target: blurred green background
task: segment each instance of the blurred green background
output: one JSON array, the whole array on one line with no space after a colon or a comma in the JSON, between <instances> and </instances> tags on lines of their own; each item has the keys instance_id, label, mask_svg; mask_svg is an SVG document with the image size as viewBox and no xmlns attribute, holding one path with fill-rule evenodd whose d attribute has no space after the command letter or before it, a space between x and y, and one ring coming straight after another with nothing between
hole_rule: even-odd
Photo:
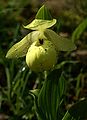
<instances>
[{"instance_id":1,"label":"blurred green background","mask_svg":"<svg viewBox=\"0 0 87 120\"><path fill-rule=\"evenodd\" d=\"M26 34L30 32L30 30L25 30L22 25L26 25L31 22L34 18L39 8L44 4L47 6L51 13L53 17L57 19L57 24L52 29L59 34L65 37L71 38L74 31L83 20L87 18L87 0L34 0L0 0L0 120L15 120L19 119L20 120L37 120L35 112L34 101L31 95L29 95L29 90L37 88L41 88L44 79L44 75L39 76L35 73L31 71L30 71L25 62L25 58L26 57L17 59L11 60L6 59L5 56L9 48L14 44L22 39ZM67 86L69 86L67 89L67 93L65 99L66 102L65 107L67 109L75 102L80 99L87 97L87 27L82 33L78 40L76 40L77 50L74 51L70 53L62 52L59 53L58 65L62 63L60 62L66 62L58 69L60 69L65 72L64 73L67 81ZM67 62L69 61L74 61L72 62Z\"/></svg>"}]
</instances>

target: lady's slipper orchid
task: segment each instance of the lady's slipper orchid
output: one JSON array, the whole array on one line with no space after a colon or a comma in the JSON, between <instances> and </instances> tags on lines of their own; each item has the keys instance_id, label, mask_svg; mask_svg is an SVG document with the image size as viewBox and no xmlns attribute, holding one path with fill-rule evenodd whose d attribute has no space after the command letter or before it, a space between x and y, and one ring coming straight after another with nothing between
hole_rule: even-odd
<instances>
[{"instance_id":1,"label":"lady's slipper orchid","mask_svg":"<svg viewBox=\"0 0 87 120\"><path fill-rule=\"evenodd\" d=\"M25 28L33 30L35 30L27 35L19 42L12 46L8 52L7 53L6 57L9 58L17 58L21 57L26 56L26 62L29 67L34 71L42 71L51 69L56 64L57 60L57 52L62 51L71 51L75 49L76 49L76 47L74 43L70 40L66 38L64 38L55 33L53 30L47 29L53 26L56 22L56 19L50 20L36 19L28 25L23 27Z\"/></svg>"}]
</instances>

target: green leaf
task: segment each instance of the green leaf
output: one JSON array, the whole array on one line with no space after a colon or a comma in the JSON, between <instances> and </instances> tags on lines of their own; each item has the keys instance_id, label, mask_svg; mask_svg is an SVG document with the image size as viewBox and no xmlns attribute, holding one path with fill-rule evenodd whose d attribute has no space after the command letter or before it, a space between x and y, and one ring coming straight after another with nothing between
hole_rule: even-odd
<instances>
[{"instance_id":1,"label":"green leaf","mask_svg":"<svg viewBox=\"0 0 87 120\"><path fill-rule=\"evenodd\" d=\"M62 98L62 96L65 92L65 80L63 75L59 76L61 75L58 73L61 73L57 71L59 70L55 70L49 73L51 74L48 75L46 80L45 80L40 92L38 96L38 105L37 105L39 109L39 111L41 111L43 113L45 120L56 120L57 115L58 111L58 108L61 102ZM41 119L43 120L43 118ZM39 113L40 115L40 112Z\"/></svg>"},{"instance_id":2,"label":"green leaf","mask_svg":"<svg viewBox=\"0 0 87 120\"><path fill-rule=\"evenodd\" d=\"M49 39L48 40L52 41L52 42L54 45L57 51L71 51L76 49L76 47L74 43L73 44L72 40L70 40L61 36L60 36L53 31L54 30L46 29L44 32L45 36Z\"/></svg>"},{"instance_id":3,"label":"green leaf","mask_svg":"<svg viewBox=\"0 0 87 120\"><path fill-rule=\"evenodd\" d=\"M78 63L78 61L74 61L66 60L68 61L63 61L60 63L56 65L55 69L60 69L66 64L74 64Z\"/></svg>"},{"instance_id":4,"label":"green leaf","mask_svg":"<svg viewBox=\"0 0 87 120\"><path fill-rule=\"evenodd\" d=\"M62 120L83 120L87 119L87 111L86 113L87 109L87 99L83 100L82 100L74 104L66 113Z\"/></svg>"},{"instance_id":5,"label":"green leaf","mask_svg":"<svg viewBox=\"0 0 87 120\"><path fill-rule=\"evenodd\" d=\"M35 101L36 112L40 115L39 116L37 115L38 116L38 120L46 120L46 117L41 110L39 106L38 108L38 95L40 91L39 89L34 89L36 90L31 90L30 89L29 94L32 95Z\"/></svg>"},{"instance_id":6,"label":"green leaf","mask_svg":"<svg viewBox=\"0 0 87 120\"><path fill-rule=\"evenodd\" d=\"M40 91L40 89L35 89L33 90L29 90L29 94L33 95L34 97L37 96L37 98Z\"/></svg>"},{"instance_id":7,"label":"green leaf","mask_svg":"<svg viewBox=\"0 0 87 120\"><path fill-rule=\"evenodd\" d=\"M83 21L74 31L72 35L72 41L74 41L80 38L80 36L86 28L87 26L87 19L83 20Z\"/></svg>"},{"instance_id":8,"label":"green leaf","mask_svg":"<svg viewBox=\"0 0 87 120\"><path fill-rule=\"evenodd\" d=\"M63 73L62 73L59 79L58 86L58 92L60 99L65 92L66 88L66 86L65 88L66 83Z\"/></svg>"},{"instance_id":9,"label":"green leaf","mask_svg":"<svg viewBox=\"0 0 87 120\"><path fill-rule=\"evenodd\" d=\"M33 41L37 40L38 38L39 31L34 31L25 36L22 40L11 47L7 53L6 57L9 58L17 58L25 56L29 48Z\"/></svg>"},{"instance_id":10,"label":"green leaf","mask_svg":"<svg viewBox=\"0 0 87 120\"><path fill-rule=\"evenodd\" d=\"M38 19L48 20L52 20L52 17L49 11L45 5L43 5L38 11L35 18Z\"/></svg>"},{"instance_id":11,"label":"green leaf","mask_svg":"<svg viewBox=\"0 0 87 120\"><path fill-rule=\"evenodd\" d=\"M29 29L34 30L44 30L44 29L52 27L56 22L56 19L48 20L36 19L34 20L29 24L26 26L23 27Z\"/></svg>"},{"instance_id":12,"label":"green leaf","mask_svg":"<svg viewBox=\"0 0 87 120\"><path fill-rule=\"evenodd\" d=\"M76 119L72 117L69 112L66 112L66 113L63 118L62 120L76 120ZM77 120L80 120L78 118Z\"/></svg>"}]
</instances>

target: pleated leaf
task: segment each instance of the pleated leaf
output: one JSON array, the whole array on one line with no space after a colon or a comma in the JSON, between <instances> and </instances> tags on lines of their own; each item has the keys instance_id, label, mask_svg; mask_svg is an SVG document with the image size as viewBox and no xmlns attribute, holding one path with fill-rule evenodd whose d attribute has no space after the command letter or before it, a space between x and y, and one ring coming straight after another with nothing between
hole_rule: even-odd
<instances>
[{"instance_id":1,"label":"pleated leaf","mask_svg":"<svg viewBox=\"0 0 87 120\"><path fill-rule=\"evenodd\" d=\"M38 39L38 37L39 31L34 31L25 36L22 40L11 47L7 53L6 57L9 58L17 58L25 56L29 48L32 43L33 42Z\"/></svg>"},{"instance_id":2,"label":"pleated leaf","mask_svg":"<svg viewBox=\"0 0 87 120\"><path fill-rule=\"evenodd\" d=\"M62 120L86 120L87 118L87 99L80 101L72 106L66 113Z\"/></svg>"},{"instance_id":3,"label":"pleated leaf","mask_svg":"<svg viewBox=\"0 0 87 120\"><path fill-rule=\"evenodd\" d=\"M48 20L52 20L52 17L49 11L45 5L43 5L38 11L35 18L38 19Z\"/></svg>"},{"instance_id":4,"label":"pleated leaf","mask_svg":"<svg viewBox=\"0 0 87 120\"><path fill-rule=\"evenodd\" d=\"M40 92L38 98L38 104L39 112L40 110L39 115L40 113L41 112L44 116L45 120L56 120L57 118L58 108L62 99L62 96L65 92L65 80L63 76L61 74L61 77L59 74L57 70L55 70L51 72L48 76L46 80L45 80ZM42 120L44 120L43 117ZM60 76L60 78L58 77Z\"/></svg>"},{"instance_id":5,"label":"pleated leaf","mask_svg":"<svg viewBox=\"0 0 87 120\"><path fill-rule=\"evenodd\" d=\"M72 42L73 41L67 38L65 38L61 36L60 36L52 30L48 29L47 28L44 32L45 36L49 39L48 40L52 41L52 42L54 45L57 51L71 51L76 49L76 48L75 44Z\"/></svg>"},{"instance_id":6,"label":"pleated leaf","mask_svg":"<svg viewBox=\"0 0 87 120\"><path fill-rule=\"evenodd\" d=\"M56 22L56 19L48 20L38 19L33 20L30 24L29 24L26 26L23 27L25 28L33 30L44 30L44 29L52 27Z\"/></svg>"}]
</instances>

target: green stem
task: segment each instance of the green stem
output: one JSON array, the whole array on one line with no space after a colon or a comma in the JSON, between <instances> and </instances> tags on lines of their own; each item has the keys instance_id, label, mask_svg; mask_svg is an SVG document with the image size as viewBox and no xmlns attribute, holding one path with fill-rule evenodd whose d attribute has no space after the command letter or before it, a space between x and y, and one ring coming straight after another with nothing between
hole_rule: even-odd
<instances>
[{"instance_id":1,"label":"green stem","mask_svg":"<svg viewBox=\"0 0 87 120\"><path fill-rule=\"evenodd\" d=\"M11 101L11 84L10 73L8 68L6 68L5 71L6 71L7 83L8 95L8 100Z\"/></svg>"},{"instance_id":2,"label":"green stem","mask_svg":"<svg viewBox=\"0 0 87 120\"><path fill-rule=\"evenodd\" d=\"M31 71L29 71L26 77L22 90L22 95L20 96L23 96L25 90L28 80L29 77L31 73ZM24 79L23 78L23 80L24 80Z\"/></svg>"}]
</instances>

